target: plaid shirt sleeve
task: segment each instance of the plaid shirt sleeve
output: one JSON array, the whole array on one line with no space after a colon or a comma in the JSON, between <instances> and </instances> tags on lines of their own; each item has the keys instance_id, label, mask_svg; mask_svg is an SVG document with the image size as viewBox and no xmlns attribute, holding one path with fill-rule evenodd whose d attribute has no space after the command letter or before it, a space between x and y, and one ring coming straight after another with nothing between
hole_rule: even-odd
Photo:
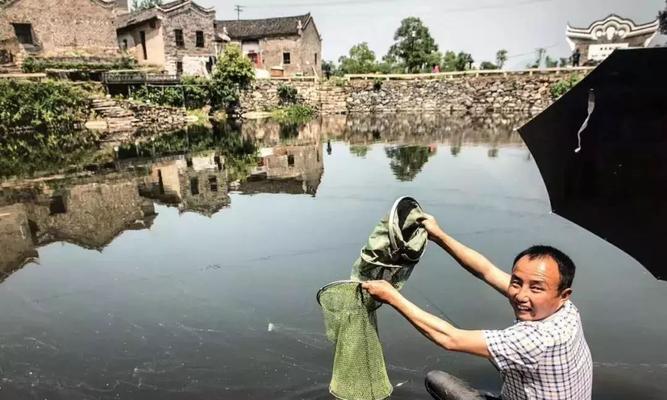
<instances>
[{"instance_id":1,"label":"plaid shirt sleeve","mask_svg":"<svg viewBox=\"0 0 667 400\"><path fill-rule=\"evenodd\" d=\"M503 330L487 330L482 332L493 361L501 371L511 370L530 371L534 371L537 367L547 347L546 338L539 331L536 326L526 323L521 322Z\"/></svg>"}]
</instances>

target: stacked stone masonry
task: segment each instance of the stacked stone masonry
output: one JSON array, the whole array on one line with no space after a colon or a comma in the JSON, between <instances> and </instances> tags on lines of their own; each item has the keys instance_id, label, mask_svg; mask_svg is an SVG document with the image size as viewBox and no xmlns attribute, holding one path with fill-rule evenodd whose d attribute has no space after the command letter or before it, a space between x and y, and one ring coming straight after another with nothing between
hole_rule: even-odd
<instances>
[{"instance_id":1,"label":"stacked stone masonry","mask_svg":"<svg viewBox=\"0 0 667 400\"><path fill-rule=\"evenodd\" d=\"M253 111L268 111L280 106L277 90L280 85L289 85L297 89L299 96L305 104L316 109L323 114L358 112L464 112L475 114L490 112L530 113L535 115L553 102L551 88L560 81L569 79L570 76L584 73L580 71L571 73L531 74L516 74L485 76L463 76L425 80L382 80L376 79L347 81L334 79L320 82L304 81L293 81L257 80L252 88L242 94L240 106L242 113Z\"/></svg>"}]
</instances>

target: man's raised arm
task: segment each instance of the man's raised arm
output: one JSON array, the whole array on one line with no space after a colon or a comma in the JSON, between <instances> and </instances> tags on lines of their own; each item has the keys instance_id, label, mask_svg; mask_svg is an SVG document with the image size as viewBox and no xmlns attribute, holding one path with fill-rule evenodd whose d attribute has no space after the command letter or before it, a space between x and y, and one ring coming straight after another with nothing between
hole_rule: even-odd
<instances>
[{"instance_id":1,"label":"man's raised arm","mask_svg":"<svg viewBox=\"0 0 667 400\"><path fill-rule=\"evenodd\" d=\"M429 234L429 239L436 243L453 257L462 266L471 273L488 284L506 297L510 281L510 275L501 270L485 257L476 251L464 245L445 233L438 225L437 221L433 217L429 217L421 222Z\"/></svg>"}]
</instances>

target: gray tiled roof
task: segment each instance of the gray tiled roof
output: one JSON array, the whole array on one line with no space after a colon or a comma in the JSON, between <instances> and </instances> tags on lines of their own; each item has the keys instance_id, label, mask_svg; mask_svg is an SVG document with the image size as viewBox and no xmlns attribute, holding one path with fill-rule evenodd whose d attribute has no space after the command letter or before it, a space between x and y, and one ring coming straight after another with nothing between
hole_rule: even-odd
<instances>
[{"instance_id":1,"label":"gray tiled roof","mask_svg":"<svg viewBox=\"0 0 667 400\"><path fill-rule=\"evenodd\" d=\"M245 20L224 20L216 21L217 30L220 34L225 27L228 34L231 39L255 39L272 36L277 36L298 35L298 21L300 21L304 29L311 19L310 13L304 15L263 19Z\"/></svg>"}]
</instances>

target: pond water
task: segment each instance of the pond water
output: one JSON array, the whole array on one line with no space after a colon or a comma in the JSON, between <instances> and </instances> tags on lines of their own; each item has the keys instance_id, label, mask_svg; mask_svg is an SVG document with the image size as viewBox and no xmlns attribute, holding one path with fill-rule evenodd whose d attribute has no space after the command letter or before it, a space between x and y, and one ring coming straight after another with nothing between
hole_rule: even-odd
<instances>
[{"instance_id":1,"label":"pond water","mask_svg":"<svg viewBox=\"0 0 667 400\"><path fill-rule=\"evenodd\" d=\"M626 254L577 226L549 212L549 202L538 169L514 128L520 122L498 118L460 119L437 115L387 115L383 116L338 116L316 120L304 126L254 122L209 132L200 128L118 149L119 160L94 172L3 182L0 211L0 399L327 399L333 356L331 344L326 340L321 312L315 300L316 291L327 282L346 278L371 229L400 195L412 195L453 235L508 270L515 253L535 243L549 243L567 252L578 265L573 298L581 312L586 336L595 361L594 392L595 399L667 399L667 350L665 342L667 287ZM505 299L466 272L436 246L430 246L405 287L404 294L420 306L467 329L503 328L512 324L512 312ZM424 338L389 307L381 307L377 318L395 399L429 399L422 385L426 371L444 369L485 390L498 391L501 381L495 369L485 360L441 350Z\"/></svg>"}]
</instances>

